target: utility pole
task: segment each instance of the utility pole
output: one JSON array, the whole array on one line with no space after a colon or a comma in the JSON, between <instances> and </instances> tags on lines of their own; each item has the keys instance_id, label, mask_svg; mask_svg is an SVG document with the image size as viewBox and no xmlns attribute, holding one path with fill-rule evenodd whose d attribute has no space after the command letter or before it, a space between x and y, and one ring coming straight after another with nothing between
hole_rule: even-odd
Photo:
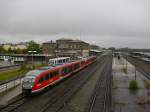
<instances>
[{"instance_id":1,"label":"utility pole","mask_svg":"<svg viewBox=\"0 0 150 112\"><path fill-rule=\"evenodd\" d=\"M38 51L29 51L27 52L31 53L32 59L32 68L33 70L33 65L34 63L33 58L33 54L37 52Z\"/></svg>"}]
</instances>

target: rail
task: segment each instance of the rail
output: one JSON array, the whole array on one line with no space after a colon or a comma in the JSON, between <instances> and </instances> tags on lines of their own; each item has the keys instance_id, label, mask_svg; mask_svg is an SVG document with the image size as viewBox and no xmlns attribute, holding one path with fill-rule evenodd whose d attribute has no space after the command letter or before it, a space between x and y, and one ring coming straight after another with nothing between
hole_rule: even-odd
<instances>
[{"instance_id":1,"label":"rail","mask_svg":"<svg viewBox=\"0 0 150 112\"><path fill-rule=\"evenodd\" d=\"M12 65L4 66L0 66L0 70L6 68L17 67L21 66L17 64L18 65Z\"/></svg>"},{"instance_id":2,"label":"rail","mask_svg":"<svg viewBox=\"0 0 150 112\"><path fill-rule=\"evenodd\" d=\"M69 82L63 82L66 83L65 86L66 84L68 85L63 87L65 87L61 93L60 95L60 90L57 91L59 92L56 92L57 88L56 89L52 89L51 92L55 93L53 94L52 94L48 97L50 97L45 106L40 110L38 111L43 112L44 112L48 110L52 109L52 112L55 112L55 110L59 111L59 109L63 108L64 104L67 103L68 100L79 90L81 90L78 88L82 87L85 83L86 82L91 78L89 77L92 77L91 73L96 72L96 71L99 67L99 64L96 62L90 65L93 66L93 67L89 67L90 71L89 73L85 75L80 75L86 72L85 71L87 68L80 71L80 73L76 75L74 75L67 80L68 81L73 82L70 84L67 83ZM5 108L1 108L0 111L3 112L7 112L14 111L18 108L25 103L26 103L27 100L21 97L22 98L20 98L14 102L9 105L6 105ZM92 68L96 65L96 67L94 69ZM78 84L74 84L77 82L78 82ZM53 106L55 107L57 108L53 108ZM102 62L101 63L102 65Z\"/></svg>"},{"instance_id":3,"label":"rail","mask_svg":"<svg viewBox=\"0 0 150 112\"><path fill-rule=\"evenodd\" d=\"M0 66L0 72L4 72L10 70L17 69L21 66L19 65L11 65L7 66Z\"/></svg>"},{"instance_id":4,"label":"rail","mask_svg":"<svg viewBox=\"0 0 150 112\"><path fill-rule=\"evenodd\" d=\"M51 95L50 95L48 100L45 103L44 107L40 109L38 109L38 111L43 112L51 111L52 112L60 111L68 105L66 105L70 100L80 89L92 76L91 74L92 74L96 73L100 66L101 64L102 66L105 61L104 58L100 58L99 61L95 61L95 62L91 64L91 67L89 66L86 68L80 71L78 74L70 76L71 77L66 80L67 81L62 83L65 85L57 87L51 90ZM0 110L2 112L8 112L17 110L20 106L27 102L27 100L22 99L17 101L16 102L11 104L10 107L10 109L8 105L5 109ZM61 88L61 95L60 93L60 89L57 88ZM88 72L87 72L87 68L90 71ZM87 73L87 74L85 75L81 75L84 74ZM53 93L55 94L52 94ZM14 105L16 106L13 106Z\"/></svg>"},{"instance_id":5,"label":"rail","mask_svg":"<svg viewBox=\"0 0 150 112\"><path fill-rule=\"evenodd\" d=\"M111 95L112 89L111 91L112 87L111 88L112 84L112 75L111 77L112 71L112 67L111 67L112 61L110 61L111 63L106 63L106 64L103 69L103 71L97 82L95 89L93 92L89 101L89 104L87 110L89 112L111 112L111 103L112 105Z\"/></svg>"}]
</instances>

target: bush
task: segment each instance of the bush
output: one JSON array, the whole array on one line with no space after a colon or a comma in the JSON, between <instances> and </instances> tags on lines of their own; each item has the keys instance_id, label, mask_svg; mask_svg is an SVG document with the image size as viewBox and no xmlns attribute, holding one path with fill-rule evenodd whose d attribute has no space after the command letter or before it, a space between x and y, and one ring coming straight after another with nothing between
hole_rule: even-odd
<instances>
[{"instance_id":1,"label":"bush","mask_svg":"<svg viewBox=\"0 0 150 112\"><path fill-rule=\"evenodd\" d=\"M150 89L150 81L146 80L145 81L145 87L146 89Z\"/></svg>"},{"instance_id":2,"label":"bush","mask_svg":"<svg viewBox=\"0 0 150 112\"><path fill-rule=\"evenodd\" d=\"M34 70L36 68L35 65L32 65L32 68L30 69Z\"/></svg>"},{"instance_id":3,"label":"bush","mask_svg":"<svg viewBox=\"0 0 150 112\"><path fill-rule=\"evenodd\" d=\"M138 84L136 80L131 80L129 84L129 89L131 90L135 90L139 89L139 88Z\"/></svg>"}]
</instances>

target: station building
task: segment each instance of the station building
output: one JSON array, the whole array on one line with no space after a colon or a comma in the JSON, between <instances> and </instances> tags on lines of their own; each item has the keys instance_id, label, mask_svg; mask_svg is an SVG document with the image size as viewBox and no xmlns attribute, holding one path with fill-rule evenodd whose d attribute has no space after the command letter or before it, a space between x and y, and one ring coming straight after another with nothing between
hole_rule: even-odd
<instances>
[{"instance_id":1,"label":"station building","mask_svg":"<svg viewBox=\"0 0 150 112\"><path fill-rule=\"evenodd\" d=\"M75 40L63 38L56 40L56 42L54 42L52 41L43 43L42 47L43 49L43 53L46 54L50 54L57 57L58 56L81 56L85 57L89 56L90 46L89 44L83 41L79 40Z\"/></svg>"}]
</instances>

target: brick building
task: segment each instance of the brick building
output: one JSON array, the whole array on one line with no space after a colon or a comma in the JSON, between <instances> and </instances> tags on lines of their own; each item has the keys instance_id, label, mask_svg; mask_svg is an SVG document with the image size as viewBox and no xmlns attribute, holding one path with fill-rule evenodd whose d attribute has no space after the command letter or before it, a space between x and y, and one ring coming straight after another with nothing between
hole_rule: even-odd
<instances>
[{"instance_id":1,"label":"brick building","mask_svg":"<svg viewBox=\"0 0 150 112\"><path fill-rule=\"evenodd\" d=\"M56 47L57 47L55 42L51 41L47 42L44 42L42 45L43 53L45 54L49 54L54 55L55 53L55 51Z\"/></svg>"},{"instance_id":2,"label":"brick building","mask_svg":"<svg viewBox=\"0 0 150 112\"><path fill-rule=\"evenodd\" d=\"M62 38L57 40L56 39L56 43L51 41L52 42L47 42L43 43L42 49L43 47L43 53L46 54L51 54L57 56L85 56L83 57L89 56L90 45L89 44L85 42L80 40L75 40Z\"/></svg>"}]
</instances>

